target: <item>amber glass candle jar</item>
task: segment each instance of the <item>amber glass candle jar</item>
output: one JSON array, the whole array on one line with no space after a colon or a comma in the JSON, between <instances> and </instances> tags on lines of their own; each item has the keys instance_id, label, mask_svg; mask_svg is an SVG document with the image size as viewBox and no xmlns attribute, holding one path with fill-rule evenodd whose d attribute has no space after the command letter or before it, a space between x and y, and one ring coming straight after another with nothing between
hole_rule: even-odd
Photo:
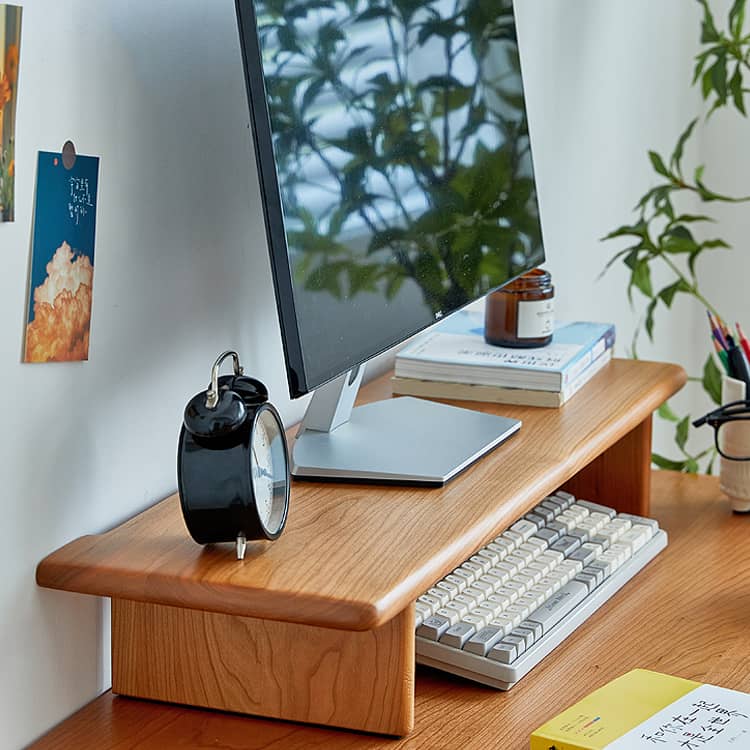
<instances>
[{"instance_id":1,"label":"amber glass candle jar","mask_svg":"<svg viewBox=\"0 0 750 750\"><path fill-rule=\"evenodd\" d=\"M554 324L554 289L550 273L541 269L534 269L487 297L485 319L485 339L489 344L510 347L539 347L547 345L552 339Z\"/></svg>"}]
</instances>

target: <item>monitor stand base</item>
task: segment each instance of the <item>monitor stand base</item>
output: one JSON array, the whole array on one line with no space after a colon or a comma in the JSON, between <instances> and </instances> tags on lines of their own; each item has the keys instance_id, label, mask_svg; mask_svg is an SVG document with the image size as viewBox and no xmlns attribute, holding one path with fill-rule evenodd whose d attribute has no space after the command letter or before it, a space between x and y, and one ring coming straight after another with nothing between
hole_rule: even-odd
<instances>
[{"instance_id":1,"label":"monitor stand base","mask_svg":"<svg viewBox=\"0 0 750 750\"><path fill-rule=\"evenodd\" d=\"M292 456L292 473L296 478L347 481L368 481L407 484L442 485L519 430L521 421L410 397L401 397L372 403L351 409L348 420L330 430L312 429L304 422L293 445ZM357 379L347 376L340 382L358 385Z\"/></svg>"}]
</instances>

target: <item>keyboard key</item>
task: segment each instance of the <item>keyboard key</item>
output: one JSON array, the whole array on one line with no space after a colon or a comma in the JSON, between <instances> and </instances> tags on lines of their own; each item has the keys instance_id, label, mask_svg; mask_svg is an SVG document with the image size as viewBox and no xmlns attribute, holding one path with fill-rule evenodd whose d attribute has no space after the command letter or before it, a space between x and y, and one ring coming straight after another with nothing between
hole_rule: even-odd
<instances>
[{"instance_id":1,"label":"keyboard key","mask_svg":"<svg viewBox=\"0 0 750 750\"><path fill-rule=\"evenodd\" d=\"M545 633L552 629L555 625L574 609L588 594L588 590L585 585L577 581L571 581L559 590L552 598L530 615L527 619L540 625Z\"/></svg>"},{"instance_id":2,"label":"keyboard key","mask_svg":"<svg viewBox=\"0 0 750 750\"><path fill-rule=\"evenodd\" d=\"M536 524L525 519L522 519L511 526L510 529L522 535L524 541L525 541L536 532L538 528Z\"/></svg>"},{"instance_id":3,"label":"keyboard key","mask_svg":"<svg viewBox=\"0 0 750 750\"><path fill-rule=\"evenodd\" d=\"M473 636L468 641L464 646L464 650L482 656L486 656L493 646L505 636L504 629L496 626L488 625L480 630Z\"/></svg>"},{"instance_id":4,"label":"keyboard key","mask_svg":"<svg viewBox=\"0 0 750 750\"><path fill-rule=\"evenodd\" d=\"M580 543L582 544L588 541L590 535L587 530L579 526L568 531L568 536L579 539Z\"/></svg>"},{"instance_id":5,"label":"keyboard key","mask_svg":"<svg viewBox=\"0 0 750 750\"><path fill-rule=\"evenodd\" d=\"M568 492L562 490L558 490L553 494L557 497L563 499L568 505L570 505L577 500L574 495Z\"/></svg>"},{"instance_id":6,"label":"keyboard key","mask_svg":"<svg viewBox=\"0 0 750 750\"><path fill-rule=\"evenodd\" d=\"M544 527L546 523L545 519L542 515L532 512L523 517L525 520L530 522L535 525L536 529L539 529Z\"/></svg>"},{"instance_id":7,"label":"keyboard key","mask_svg":"<svg viewBox=\"0 0 750 750\"><path fill-rule=\"evenodd\" d=\"M568 530L575 528L579 519L573 514L568 511L565 511L557 516L553 523L563 525L566 534Z\"/></svg>"},{"instance_id":8,"label":"keyboard key","mask_svg":"<svg viewBox=\"0 0 750 750\"><path fill-rule=\"evenodd\" d=\"M586 543L582 545L579 549L573 552L568 559L581 562L584 567L596 559L600 551L598 546Z\"/></svg>"},{"instance_id":9,"label":"keyboard key","mask_svg":"<svg viewBox=\"0 0 750 750\"><path fill-rule=\"evenodd\" d=\"M514 547L518 547L524 540L522 536L517 532L513 531L509 529L502 534L503 538L513 543Z\"/></svg>"},{"instance_id":10,"label":"keyboard key","mask_svg":"<svg viewBox=\"0 0 750 750\"><path fill-rule=\"evenodd\" d=\"M469 561L480 567L481 574L485 573L494 563L488 557L477 554L471 557Z\"/></svg>"},{"instance_id":11,"label":"keyboard key","mask_svg":"<svg viewBox=\"0 0 750 750\"><path fill-rule=\"evenodd\" d=\"M471 571L467 570L462 567L459 567L453 571L452 575L456 576L460 578L464 581L464 587L471 585L475 579L474 575Z\"/></svg>"},{"instance_id":12,"label":"keyboard key","mask_svg":"<svg viewBox=\"0 0 750 750\"><path fill-rule=\"evenodd\" d=\"M562 504L557 504L546 498L540 505L539 507L545 508L553 513L553 517L555 517L565 508L562 508Z\"/></svg>"},{"instance_id":13,"label":"keyboard key","mask_svg":"<svg viewBox=\"0 0 750 750\"><path fill-rule=\"evenodd\" d=\"M489 651L488 658L489 658L504 664L511 664L516 658L516 646L512 643L506 643L503 639Z\"/></svg>"},{"instance_id":14,"label":"keyboard key","mask_svg":"<svg viewBox=\"0 0 750 750\"><path fill-rule=\"evenodd\" d=\"M502 587L495 592L494 596L498 596L505 597L509 598L512 603L519 598L520 594L518 588L514 588L507 586Z\"/></svg>"},{"instance_id":15,"label":"keyboard key","mask_svg":"<svg viewBox=\"0 0 750 750\"><path fill-rule=\"evenodd\" d=\"M486 580L483 580L484 576L478 580L474 583L473 587L480 590L484 592L484 596L483 598L494 592L495 586L493 583Z\"/></svg>"},{"instance_id":16,"label":"keyboard key","mask_svg":"<svg viewBox=\"0 0 750 750\"><path fill-rule=\"evenodd\" d=\"M434 610L431 606L418 600L415 604L415 611L423 620L432 615Z\"/></svg>"},{"instance_id":17,"label":"keyboard key","mask_svg":"<svg viewBox=\"0 0 750 750\"><path fill-rule=\"evenodd\" d=\"M452 626L459 622L460 618L459 613L455 609L451 608L440 608L435 614L435 616L443 617L449 621Z\"/></svg>"},{"instance_id":18,"label":"keyboard key","mask_svg":"<svg viewBox=\"0 0 750 750\"><path fill-rule=\"evenodd\" d=\"M504 634L508 633L513 629L514 625L512 619L502 615L496 617L490 622L488 626L493 627L503 630Z\"/></svg>"},{"instance_id":19,"label":"keyboard key","mask_svg":"<svg viewBox=\"0 0 750 750\"><path fill-rule=\"evenodd\" d=\"M467 604L454 600L448 603L442 610L449 610L456 613L459 620L465 615L468 614L469 608ZM477 605L473 603L472 608Z\"/></svg>"},{"instance_id":20,"label":"keyboard key","mask_svg":"<svg viewBox=\"0 0 750 750\"><path fill-rule=\"evenodd\" d=\"M443 606L450 600L451 596L448 592L441 588L436 586L426 591L427 595L431 596L439 601L439 606Z\"/></svg>"},{"instance_id":21,"label":"keyboard key","mask_svg":"<svg viewBox=\"0 0 750 750\"><path fill-rule=\"evenodd\" d=\"M508 607L505 611L505 615L512 617L518 616L518 622L519 622L526 618L532 609L531 603L521 597L513 604Z\"/></svg>"},{"instance_id":22,"label":"keyboard key","mask_svg":"<svg viewBox=\"0 0 750 750\"><path fill-rule=\"evenodd\" d=\"M460 593L468 584L466 579L462 576L458 576L453 573L444 576L443 581L451 584L457 587Z\"/></svg>"},{"instance_id":23,"label":"keyboard key","mask_svg":"<svg viewBox=\"0 0 750 750\"><path fill-rule=\"evenodd\" d=\"M516 658L522 655L526 649L525 640L522 636L514 635L511 631L511 633L503 638L501 642L503 644L509 644L515 646L516 652Z\"/></svg>"},{"instance_id":24,"label":"keyboard key","mask_svg":"<svg viewBox=\"0 0 750 750\"><path fill-rule=\"evenodd\" d=\"M452 624L448 618L437 615L433 615L425 620L415 633L419 636L431 640L436 641L450 628Z\"/></svg>"},{"instance_id":25,"label":"keyboard key","mask_svg":"<svg viewBox=\"0 0 750 750\"><path fill-rule=\"evenodd\" d=\"M592 502L578 499L577 503L586 508L591 512L595 512L604 514L611 519L617 515L615 510L611 508Z\"/></svg>"},{"instance_id":26,"label":"keyboard key","mask_svg":"<svg viewBox=\"0 0 750 750\"><path fill-rule=\"evenodd\" d=\"M524 640L524 650L526 650L532 646L535 641L534 631L519 626L511 632L511 636L516 636Z\"/></svg>"},{"instance_id":27,"label":"keyboard key","mask_svg":"<svg viewBox=\"0 0 750 750\"><path fill-rule=\"evenodd\" d=\"M552 510L546 507L542 503L536 507L532 512L540 516L544 519L545 524L554 521L557 514Z\"/></svg>"},{"instance_id":28,"label":"keyboard key","mask_svg":"<svg viewBox=\"0 0 750 750\"><path fill-rule=\"evenodd\" d=\"M653 519L638 516L626 513L621 513L617 515L616 519L629 520L632 525L639 524L649 526L655 534L660 529L657 521Z\"/></svg>"},{"instance_id":29,"label":"keyboard key","mask_svg":"<svg viewBox=\"0 0 750 750\"><path fill-rule=\"evenodd\" d=\"M491 544L494 545L493 549L497 549L499 548L504 550L503 556L507 556L509 554L515 549L516 545L513 541L504 538L501 536L495 538Z\"/></svg>"},{"instance_id":30,"label":"keyboard key","mask_svg":"<svg viewBox=\"0 0 750 750\"><path fill-rule=\"evenodd\" d=\"M613 571L610 563L599 558L595 561L589 565L589 568L597 568L601 570L604 578L609 577Z\"/></svg>"},{"instance_id":31,"label":"keyboard key","mask_svg":"<svg viewBox=\"0 0 750 750\"><path fill-rule=\"evenodd\" d=\"M543 632L542 626L537 623L527 620L523 622L519 627L524 629L529 630L534 634L535 641L541 639Z\"/></svg>"},{"instance_id":32,"label":"keyboard key","mask_svg":"<svg viewBox=\"0 0 750 750\"><path fill-rule=\"evenodd\" d=\"M474 606L478 605L483 600L487 597L484 589L477 586L476 583L464 590L462 596L468 599L471 598L474 602ZM460 601L465 601L465 599L461 599ZM457 596L455 600L459 600Z\"/></svg>"},{"instance_id":33,"label":"keyboard key","mask_svg":"<svg viewBox=\"0 0 750 750\"><path fill-rule=\"evenodd\" d=\"M558 540L561 536L561 532L550 528L544 528L537 531L534 536L535 538L539 538L543 540L549 544L551 544Z\"/></svg>"},{"instance_id":34,"label":"keyboard key","mask_svg":"<svg viewBox=\"0 0 750 750\"><path fill-rule=\"evenodd\" d=\"M499 556L500 562L506 555L510 553L510 550L507 545L501 545L494 541L488 544L484 549L495 553Z\"/></svg>"},{"instance_id":35,"label":"keyboard key","mask_svg":"<svg viewBox=\"0 0 750 750\"><path fill-rule=\"evenodd\" d=\"M536 562L549 562L551 566L555 566L564 559L564 554L560 552L553 550L548 550L537 558Z\"/></svg>"},{"instance_id":36,"label":"keyboard key","mask_svg":"<svg viewBox=\"0 0 750 750\"><path fill-rule=\"evenodd\" d=\"M603 570L599 567L597 567L592 564L588 566L583 569L582 574L586 574L590 575L595 576L596 580L596 586L600 585L606 577Z\"/></svg>"},{"instance_id":37,"label":"keyboard key","mask_svg":"<svg viewBox=\"0 0 750 750\"><path fill-rule=\"evenodd\" d=\"M476 629L473 624L462 621L450 627L441 638L439 642L460 650L476 631Z\"/></svg>"},{"instance_id":38,"label":"keyboard key","mask_svg":"<svg viewBox=\"0 0 750 750\"><path fill-rule=\"evenodd\" d=\"M558 511L561 512L567 508L569 504L560 498L556 496L552 495L547 497L543 502L553 505L558 508Z\"/></svg>"},{"instance_id":39,"label":"keyboard key","mask_svg":"<svg viewBox=\"0 0 750 750\"><path fill-rule=\"evenodd\" d=\"M509 564L516 565L516 572L524 567L532 559L529 555L528 559L524 553L519 553L517 549L513 554L508 556L504 562L504 563Z\"/></svg>"},{"instance_id":40,"label":"keyboard key","mask_svg":"<svg viewBox=\"0 0 750 750\"><path fill-rule=\"evenodd\" d=\"M589 542L597 545L601 547L601 551L606 551L609 547L610 543L608 538L599 534L590 538Z\"/></svg>"},{"instance_id":41,"label":"keyboard key","mask_svg":"<svg viewBox=\"0 0 750 750\"><path fill-rule=\"evenodd\" d=\"M597 581L596 576L587 574L582 572L575 577L574 581L582 583L586 586L589 593L595 589L597 585Z\"/></svg>"},{"instance_id":42,"label":"keyboard key","mask_svg":"<svg viewBox=\"0 0 750 750\"><path fill-rule=\"evenodd\" d=\"M578 538L566 535L550 546L550 550L559 552L566 557L570 555L574 551L580 547L581 542Z\"/></svg>"},{"instance_id":43,"label":"keyboard key","mask_svg":"<svg viewBox=\"0 0 750 750\"><path fill-rule=\"evenodd\" d=\"M486 603L481 606L476 608L469 613L475 617L484 619L484 624L488 623L499 613L492 609L488 607L487 608Z\"/></svg>"},{"instance_id":44,"label":"keyboard key","mask_svg":"<svg viewBox=\"0 0 750 750\"><path fill-rule=\"evenodd\" d=\"M476 556L485 559L489 561L489 568L497 564L501 561L501 557L499 553L492 549L487 547L478 551Z\"/></svg>"},{"instance_id":45,"label":"keyboard key","mask_svg":"<svg viewBox=\"0 0 750 750\"><path fill-rule=\"evenodd\" d=\"M462 618L462 623L472 625L477 631L483 627L487 624L487 618L480 614L473 614L478 610L473 610L472 612Z\"/></svg>"},{"instance_id":46,"label":"keyboard key","mask_svg":"<svg viewBox=\"0 0 750 750\"><path fill-rule=\"evenodd\" d=\"M463 570L470 571L474 576L474 578L478 578L481 574L485 573L483 565L476 562L470 559L463 563L460 567Z\"/></svg>"}]
</instances>

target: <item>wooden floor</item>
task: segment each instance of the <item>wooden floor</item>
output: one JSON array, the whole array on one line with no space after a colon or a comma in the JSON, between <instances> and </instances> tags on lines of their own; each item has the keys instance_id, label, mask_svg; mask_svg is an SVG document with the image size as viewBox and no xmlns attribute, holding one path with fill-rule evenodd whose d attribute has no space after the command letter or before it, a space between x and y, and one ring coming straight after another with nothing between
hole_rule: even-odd
<instances>
[{"instance_id":1,"label":"wooden floor","mask_svg":"<svg viewBox=\"0 0 750 750\"><path fill-rule=\"evenodd\" d=\"M671 535L668 548L509 693L502 693L434 671L418 668L416 686L416 724L413 733L401 740L151 703L104 694L32 746L36 750L169 750L302 749L321 748L333 750L417 748L519 750L527 748L530 731L587 693L632 668L642 667L750 692L750 516L733 515L715 479L658 472L654 475L652 514Z\"/></svg>"}]
</instances>

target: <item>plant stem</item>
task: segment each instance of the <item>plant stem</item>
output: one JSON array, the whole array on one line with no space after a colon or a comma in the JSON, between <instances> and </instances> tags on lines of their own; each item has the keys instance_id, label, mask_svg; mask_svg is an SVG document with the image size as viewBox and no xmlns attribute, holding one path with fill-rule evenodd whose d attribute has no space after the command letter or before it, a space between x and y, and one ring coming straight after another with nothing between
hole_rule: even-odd
<instances>
[{"instance_id":1,"label":"plant stem","mask_svg":"<svg viewBox=\"0 0 750 750\"><path fill-rule=\"evenodd\" d=\"M659 256L670 268L674 272L678 279L683 281L689 288L692 295L707 309L714 315L721 318L720 314L716 309L700 292L696 284L690 282L671 259L663 253L660 253Z\"/></svg>"}]
</instances>

